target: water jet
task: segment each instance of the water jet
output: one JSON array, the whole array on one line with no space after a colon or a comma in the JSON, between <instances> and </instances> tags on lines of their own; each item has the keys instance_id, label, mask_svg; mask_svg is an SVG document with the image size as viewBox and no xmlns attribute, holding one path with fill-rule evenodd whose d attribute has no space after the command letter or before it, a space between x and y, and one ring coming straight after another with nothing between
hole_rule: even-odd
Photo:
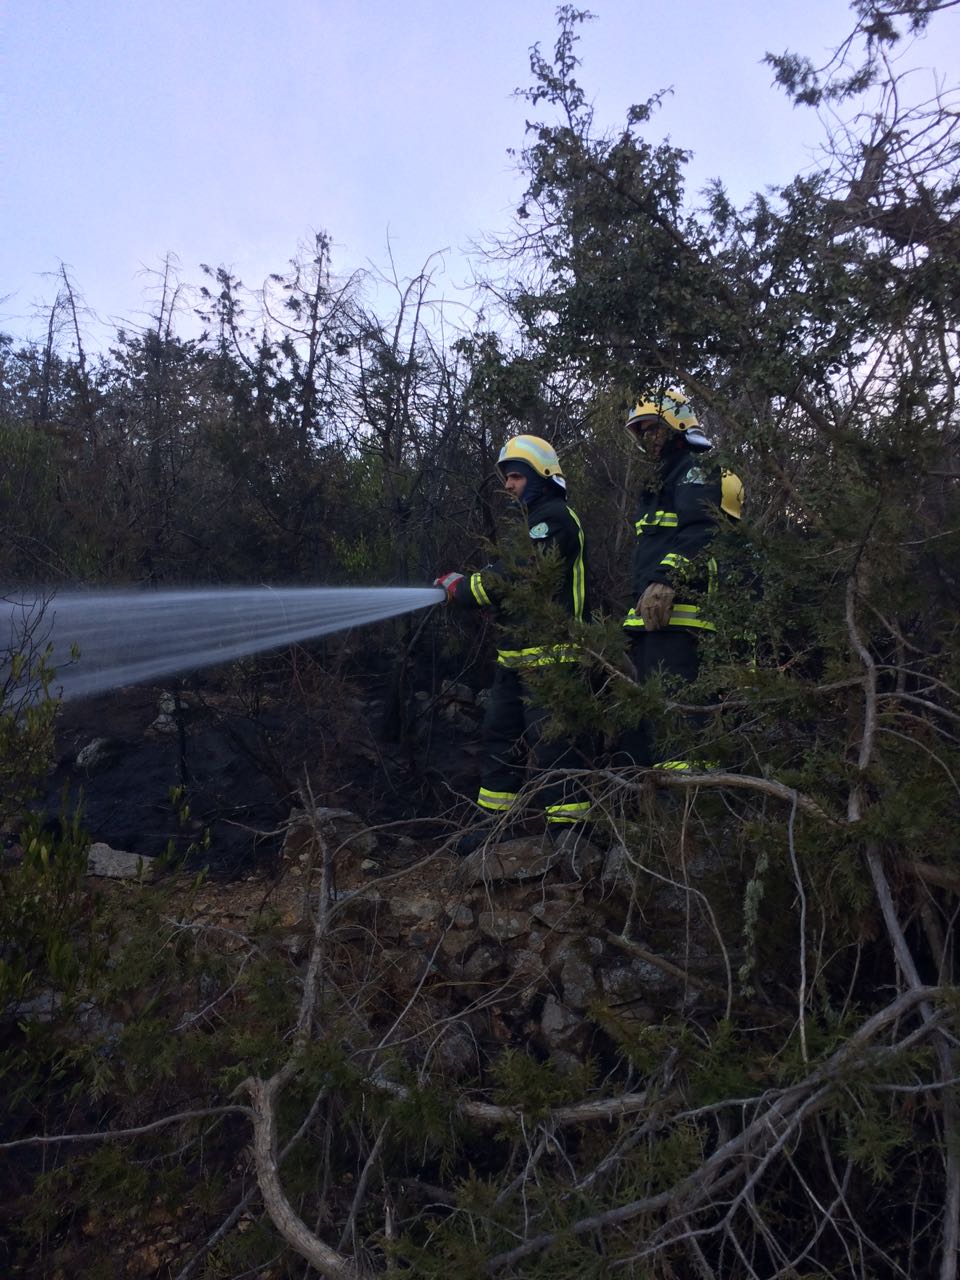
<instances>
[{"instance_id":1,"label":"water jet","mask_svg":"<svg viewBox=\"0 0 960 1280\"><path fill-rule=\"evenodd\" d=\"M9 593L0 604L0 655L49 650L49 663L57 672L50 690L66 699L79 698L181 672L232 661L262 651L379 621L439 603L445 594L438 588L309 587L305 588L207 588L143 591L121 589L95 592Z\"/></svg>"}]
</instances>

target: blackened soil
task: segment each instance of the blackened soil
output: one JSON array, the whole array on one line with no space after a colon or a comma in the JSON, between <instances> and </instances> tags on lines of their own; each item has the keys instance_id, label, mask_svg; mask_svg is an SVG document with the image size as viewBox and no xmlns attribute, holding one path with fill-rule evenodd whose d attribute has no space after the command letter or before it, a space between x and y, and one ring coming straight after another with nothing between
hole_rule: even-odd
<instances>
[{"instance_id":1,"label":"blackened soil","mask_svg":"<svg viewBox=\"0 0 960 1280\"><path fill-rule=\"evenodd\" d=\"M448 835L466 810L475 780L476 734L471 735L469 717L454 729L447 720L416 703L413 689L405 690L399 705L389 676L366 675L361 682L314 677L307 684L285 672L240 693L222 677L208 676L184 689L173 685L132 687L64 705L57 729L57 764L47 787L45 809L48 820L82 807L82 826L92 840L145 856L170 858L171 862L230 877L275 864L283 840L283 826L307 778L317 804L353 809L367 824L409 824L390 827L386 841L412 835L419 844ZM83 767L76 758L94 739L106 739L109 745L99 761ZM165 694L167 707L174 692L178 703L165 732L156 726Z\"/></svg>"}]
</instances>

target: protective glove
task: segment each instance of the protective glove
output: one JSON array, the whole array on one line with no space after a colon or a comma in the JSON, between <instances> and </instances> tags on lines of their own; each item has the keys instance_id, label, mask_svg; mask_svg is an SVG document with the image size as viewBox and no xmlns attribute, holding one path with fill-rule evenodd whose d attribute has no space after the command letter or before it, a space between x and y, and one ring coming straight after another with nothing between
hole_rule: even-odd
<instances>
[{"instance_id":1,"label":"protective glove","mask_svg":"<svg viewBox=\"0 0 960 1280\"><path fill-rule=\"evenodd\" d=\"M433 585L440 588L445 591L448 604L453 600L456 589L457 583L463 580L464 575L458 572L448 572L443 574L435 579Z\"/></svg>"},{"instance_id":2,"label":"protective glove","mask_svg":"<svg viewBox=\"0 0 960 1280\"><path fill-rule=\"evenodd\" d=\"M647 586L637 603L636 611L641 616L646 630L657 631L665 627L669 621L675 595L674 588L662 583L654 582Z\"/></svg>"}]
</instances>

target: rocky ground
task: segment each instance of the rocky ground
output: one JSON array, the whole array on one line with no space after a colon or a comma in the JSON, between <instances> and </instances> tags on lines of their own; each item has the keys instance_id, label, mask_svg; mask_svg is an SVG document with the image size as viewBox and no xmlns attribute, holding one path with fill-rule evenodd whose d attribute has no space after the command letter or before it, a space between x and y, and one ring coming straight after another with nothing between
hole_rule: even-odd
<instances>
[{"instance_id":1,"label":"rocky ground","mask_svg":"<svg viewBox=\"0 0 960 1280\"><path fill-rule=\"evenodd\" d=\"M83 799L90 894L108 896L131 920L139 914L138 896L162 889L165 936L187 932L237 971L237 979L183 989L164 1012L176 1029L200 1025L245 998L238 986L243 965L267 930L294 975L305 972L318 915L325 905L329 971L360 1043L391 1043L407 1067L452 1087L476 1088L505 1047L516 1048L573 1075L589 1061L595 1070L623 1075L623 1042L674 1019L708 1024L723 1016L731 998L739 922L717 920L718 903L736 906L740 889L709 843L688 830L681 808L639 791L607 831L602 845L557 853L531 820L527 835L455 857L452 845L471 817L483 696L461 681L408 683L399 699L390 678L336 679L312 669L309 679L259 682L257 694L222 677L191 687L137 688L66 706L59 720L56 769L47 792L48 816ZM209 1225L167 1216L124 1245L124 1276L175 1276L198 1248ZM123 1029L116 1009L89 1005L82 1014L108 1052ZM57 1016L40 996L17 1014L21 1027ZM6 858L18 857L17 832L9 832ZM643 836L657 826L657 848Z\"/></svg>"},{"instance_id":2,"label":"rocky ground","mask_svg":"<svg viewBox=\"0 0 960 1280\"><path fill-rule=\"evenodd\" d=\"M194 924L215 918L245 934L266 910L280 912L294 954L301 945L317 855L303 805L312 805L334 850L336 910L342 924L369 929L378 940L386 982L400 1001L414 984L441 993L451 1012L481 1011L457 1029L465 1072L478 1042L518 1040L545 1053L584 1054L600 1033L585 1012L600 1002L612 1017L654 1021L663 1011L725 1001L732 962L699 909L696 885L724 873L686 831L678 835L674 853L653 877L638 877L635 862L608 833L607 848L558 858L535 829L525 838L482 848L468 859L454 858L449 847L474 812L471 806L483 695L460 680L403 692L400 743L383 732L390 680L314 678L309 687L290 685L286 670L283 681L261 683L256 697L227 679L207 678L200 687L137 687L65 706L58 728L58 763L49 788L48 807L82 801L85 827L91 838L90 870L99 877L137 878L205 867L208 883L189 901Z\"/></svg>"}]
</instances>

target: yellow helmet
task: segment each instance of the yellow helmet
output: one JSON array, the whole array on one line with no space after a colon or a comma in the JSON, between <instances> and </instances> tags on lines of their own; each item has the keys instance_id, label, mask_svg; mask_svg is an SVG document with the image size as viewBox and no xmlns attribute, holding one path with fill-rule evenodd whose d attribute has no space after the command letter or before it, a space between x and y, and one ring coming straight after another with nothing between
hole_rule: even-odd
<instances>
[{"instance_id":1,"label":"yellow helmet","mask_svg":"<svg viewBox=\"0 0 960 1280\"><path fill-rule=\"evenodd\" d=\"M509 439L500 451L497 466L503 475L509 462L518 462L526 464L538 475L555 483L565 490L566 483L562 473L557 453L547 441L539 437L531 435L520 435Z\"/></svg>"},{"instance_id":2,"label":"yellow helmet","mask_svg":"<svg viewBox=\"0 0 960 1280\"><path fill-rule=\"evenodd\" d=\"M670 389L659 395L643 395L629 415L625 427L638 444L642 428L662 424L683 435L687 444L696 449L706 449L711 447L711 443L699 428L698 420L686 396L678 389Z\"/></svg>"},{"instance_id":3,"label":"yellow helmet","mask_svg":"<svg viewBox=\"0 0 960 1280\"><path fill-rule=\"evenodd\" d=\"M721 473L721 508L728 515L738 520L742 517L742 508L745 498L745 492L740 478L731 471L724 469Z\"/></svg>"}]
</instances>

